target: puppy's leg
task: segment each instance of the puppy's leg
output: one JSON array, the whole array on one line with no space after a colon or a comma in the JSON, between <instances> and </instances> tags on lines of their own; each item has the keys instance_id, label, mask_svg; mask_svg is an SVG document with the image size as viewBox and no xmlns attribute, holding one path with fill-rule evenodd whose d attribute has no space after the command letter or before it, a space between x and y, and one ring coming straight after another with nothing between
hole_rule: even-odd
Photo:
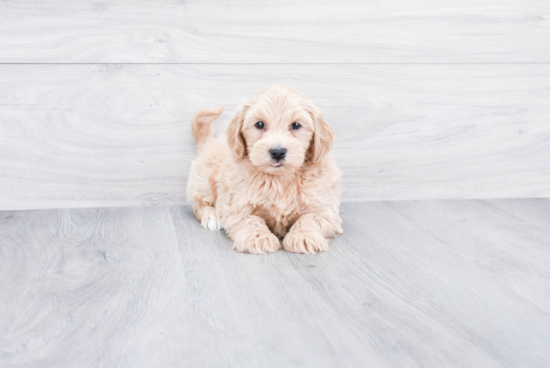
<instances>
[{"instance_id":1,"label":"puppy's leg","mask_svg":"<svg viewBox=\"0 0 550 368\"><path fill-rule=\"evenodd\" d=\"M215 188L204 186L202 186L200 191L196 191L196 195L192 199L192 203L193 211L196 217L200 222L202 227L207 228L211 230L221 230L221 224L217 216L215 206Z\"/></svg>"},{"instance_id":2,"label":"puppy's leg","mask_svg":"<svg viewBox=\"0 0 550 368\"><path fill-rule=\"evenodd\" d=\"M202 226L211 230L221 230L221 225L216 213L215 205L217 198L217 192L215 176L217 172L217 168L212 163L213 159L207 155L210 152L205 152L193 163L188 184L188 200L192 203L195 216L200 221Z\"/></svg>"},{"instance_id":3,"label":"puppy's leg","mask_svg":"<svg viewBox=\"0 0 550 368\"><path fill-rule=\"evenodd\" d=\"M269 229L263 219L257 216L251 215L246 217L236 216L228 218L225 224L225 228L228 235L234 242L233 249L241 252L257 254L272 253L277 251L281 248L279 240Z\"/></svg>"},{"instance_id":4,"label":"puppy's leg","mask_svg":"<svg viewBox=\"0 0 550 368\"><path fill-rule=\"evenodd\" d=\"M283 246L286 251L300 253L312 253L328 251L328 244L326 239L342 233L341 221L338 216L328 216L312 213L303 215L297 220L283 240Z\"/></svg>"}]
</instances>

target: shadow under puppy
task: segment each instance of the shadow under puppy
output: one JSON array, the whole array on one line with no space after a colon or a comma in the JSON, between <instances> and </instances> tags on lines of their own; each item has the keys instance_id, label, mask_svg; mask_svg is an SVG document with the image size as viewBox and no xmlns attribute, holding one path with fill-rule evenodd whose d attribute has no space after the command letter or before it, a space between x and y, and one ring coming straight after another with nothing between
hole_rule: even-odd
<instances>
[{"instance_id":1,"label":"shadow under puppy","mask_svg":"<svg viewBox=\"0 0 550 368\"><path fill-rule=\"evenodd\" d=\"M339 215L339 187L341 174L329 153L333 143L334 131L326 122L318 108L306 97L290 86L275 85L261 91L242 106L227 128L226 136L215 139L212 122L222 114L224 108L200 110L192 119L192 131L199 148L199 157L193 162L188 184L188 199L192 204L195 215L204 227L215 231L223 228L234 243L233 250L258 254L275 252L280 249L280 237L287 252L314 253L328 250L327 239L343 232Z\"/></svg>"}]
</instances>

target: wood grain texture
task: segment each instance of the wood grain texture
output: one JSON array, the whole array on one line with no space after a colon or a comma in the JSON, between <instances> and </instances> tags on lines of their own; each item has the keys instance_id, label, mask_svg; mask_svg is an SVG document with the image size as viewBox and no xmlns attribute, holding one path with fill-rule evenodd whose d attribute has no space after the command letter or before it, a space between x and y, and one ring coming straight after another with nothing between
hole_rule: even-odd
<instances>
[{"instance_id":1,"label":"wood grain texture","mask_svg":"<svg viewBox=\"0 0 550 368\"><path fill-rule=\"evenodd\" d=\"M0 73L0 209L59 208L183 204L188 171L196 150L190 131L189 120L198 107L228 106L216 128L221 133L239 105L261 88L277 83L291 84L304 92L319 106L335 129L337 137L333 152L343 173L342 196L344 200L511 197L550 197L550 65L434 65L429 68L419 65L325 65L321 66L269 65L1 65Z\"/></svg>"},{"instance_id":2,"label":"wood grain texture","mask_svg":"<svg viewBox=\"0 0 550 368\"><path fill-rule=\"evenodd\" d=\"M349 0L336 2L323 0L292 1L288 0L191 1L169 0L141 1L51 1L0 1L0 62L12 63L238 63L463 63L550 62L550 2L543 0L466 0L455 2L434 0L410 1L403 0L377 1Z\"/></svg>"},{"instance_id":3,"label":"wood grain texture","mask_svg":"<svg viewBox=\"0 0 550 368\"><path fill-rule=\"evenodd\" d=\"M474 201L438 201L347 203L342 206L344 234L330 241L330 252L314 255L299 255L280 251L272 255L256 256L231 251L231 242L220 232L211 232L201 228L188 207L163 207L107 209L20 211L0 212L0 367L220 367L548 367L550 363L550 265L550 200L478 200Z\"/></svg>"}]
</instances>

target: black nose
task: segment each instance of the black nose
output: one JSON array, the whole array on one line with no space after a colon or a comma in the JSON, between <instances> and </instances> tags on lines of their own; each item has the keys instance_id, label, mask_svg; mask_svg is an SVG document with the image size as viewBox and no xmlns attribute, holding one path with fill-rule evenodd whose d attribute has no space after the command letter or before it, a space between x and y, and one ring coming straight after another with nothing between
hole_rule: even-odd
<instances>
[{"instance_id":1,"label":"black nose","mask_svg":"<svg viewBox=\"0 0 550 368\"><path fill-rule=\"evenodd\" d=\"M271 156L274 160L279 161L283 159L284 158L287 151L287 149L285 148L272 148L270 151Z\"/></svg>"}]
</instances>

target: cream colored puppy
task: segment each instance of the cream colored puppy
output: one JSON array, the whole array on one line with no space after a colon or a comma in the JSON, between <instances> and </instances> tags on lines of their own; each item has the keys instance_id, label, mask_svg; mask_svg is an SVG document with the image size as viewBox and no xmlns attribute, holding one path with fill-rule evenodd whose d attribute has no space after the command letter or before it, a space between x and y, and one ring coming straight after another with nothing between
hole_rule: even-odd
<instances>
[{"instance_id":1,"label":"cream colored puppy","mask_svg":"<svg viewBox=\"0 0 550 368\"><path fill-rule=\"evenodd\" d=\"M215 230L223 228L234 243L233 250L258 254L275 252L281 248L279 239L284 237L283 246L286 251L304 253L314 253L328 250L327 239L343 232L339 215L339 186L341 174L329 153L333 143L334 131L326 122L318 108L306 97L292 87L281 85L275 85L261 91L242 106L227 128L226 136L215 140L212 122L222 114L224 108L200 110L192 120L192 131L200 152L199 157L193 162L188 183L188 199L192 204L195 215L203 227Z\"/></svg>"}]
</instances>

